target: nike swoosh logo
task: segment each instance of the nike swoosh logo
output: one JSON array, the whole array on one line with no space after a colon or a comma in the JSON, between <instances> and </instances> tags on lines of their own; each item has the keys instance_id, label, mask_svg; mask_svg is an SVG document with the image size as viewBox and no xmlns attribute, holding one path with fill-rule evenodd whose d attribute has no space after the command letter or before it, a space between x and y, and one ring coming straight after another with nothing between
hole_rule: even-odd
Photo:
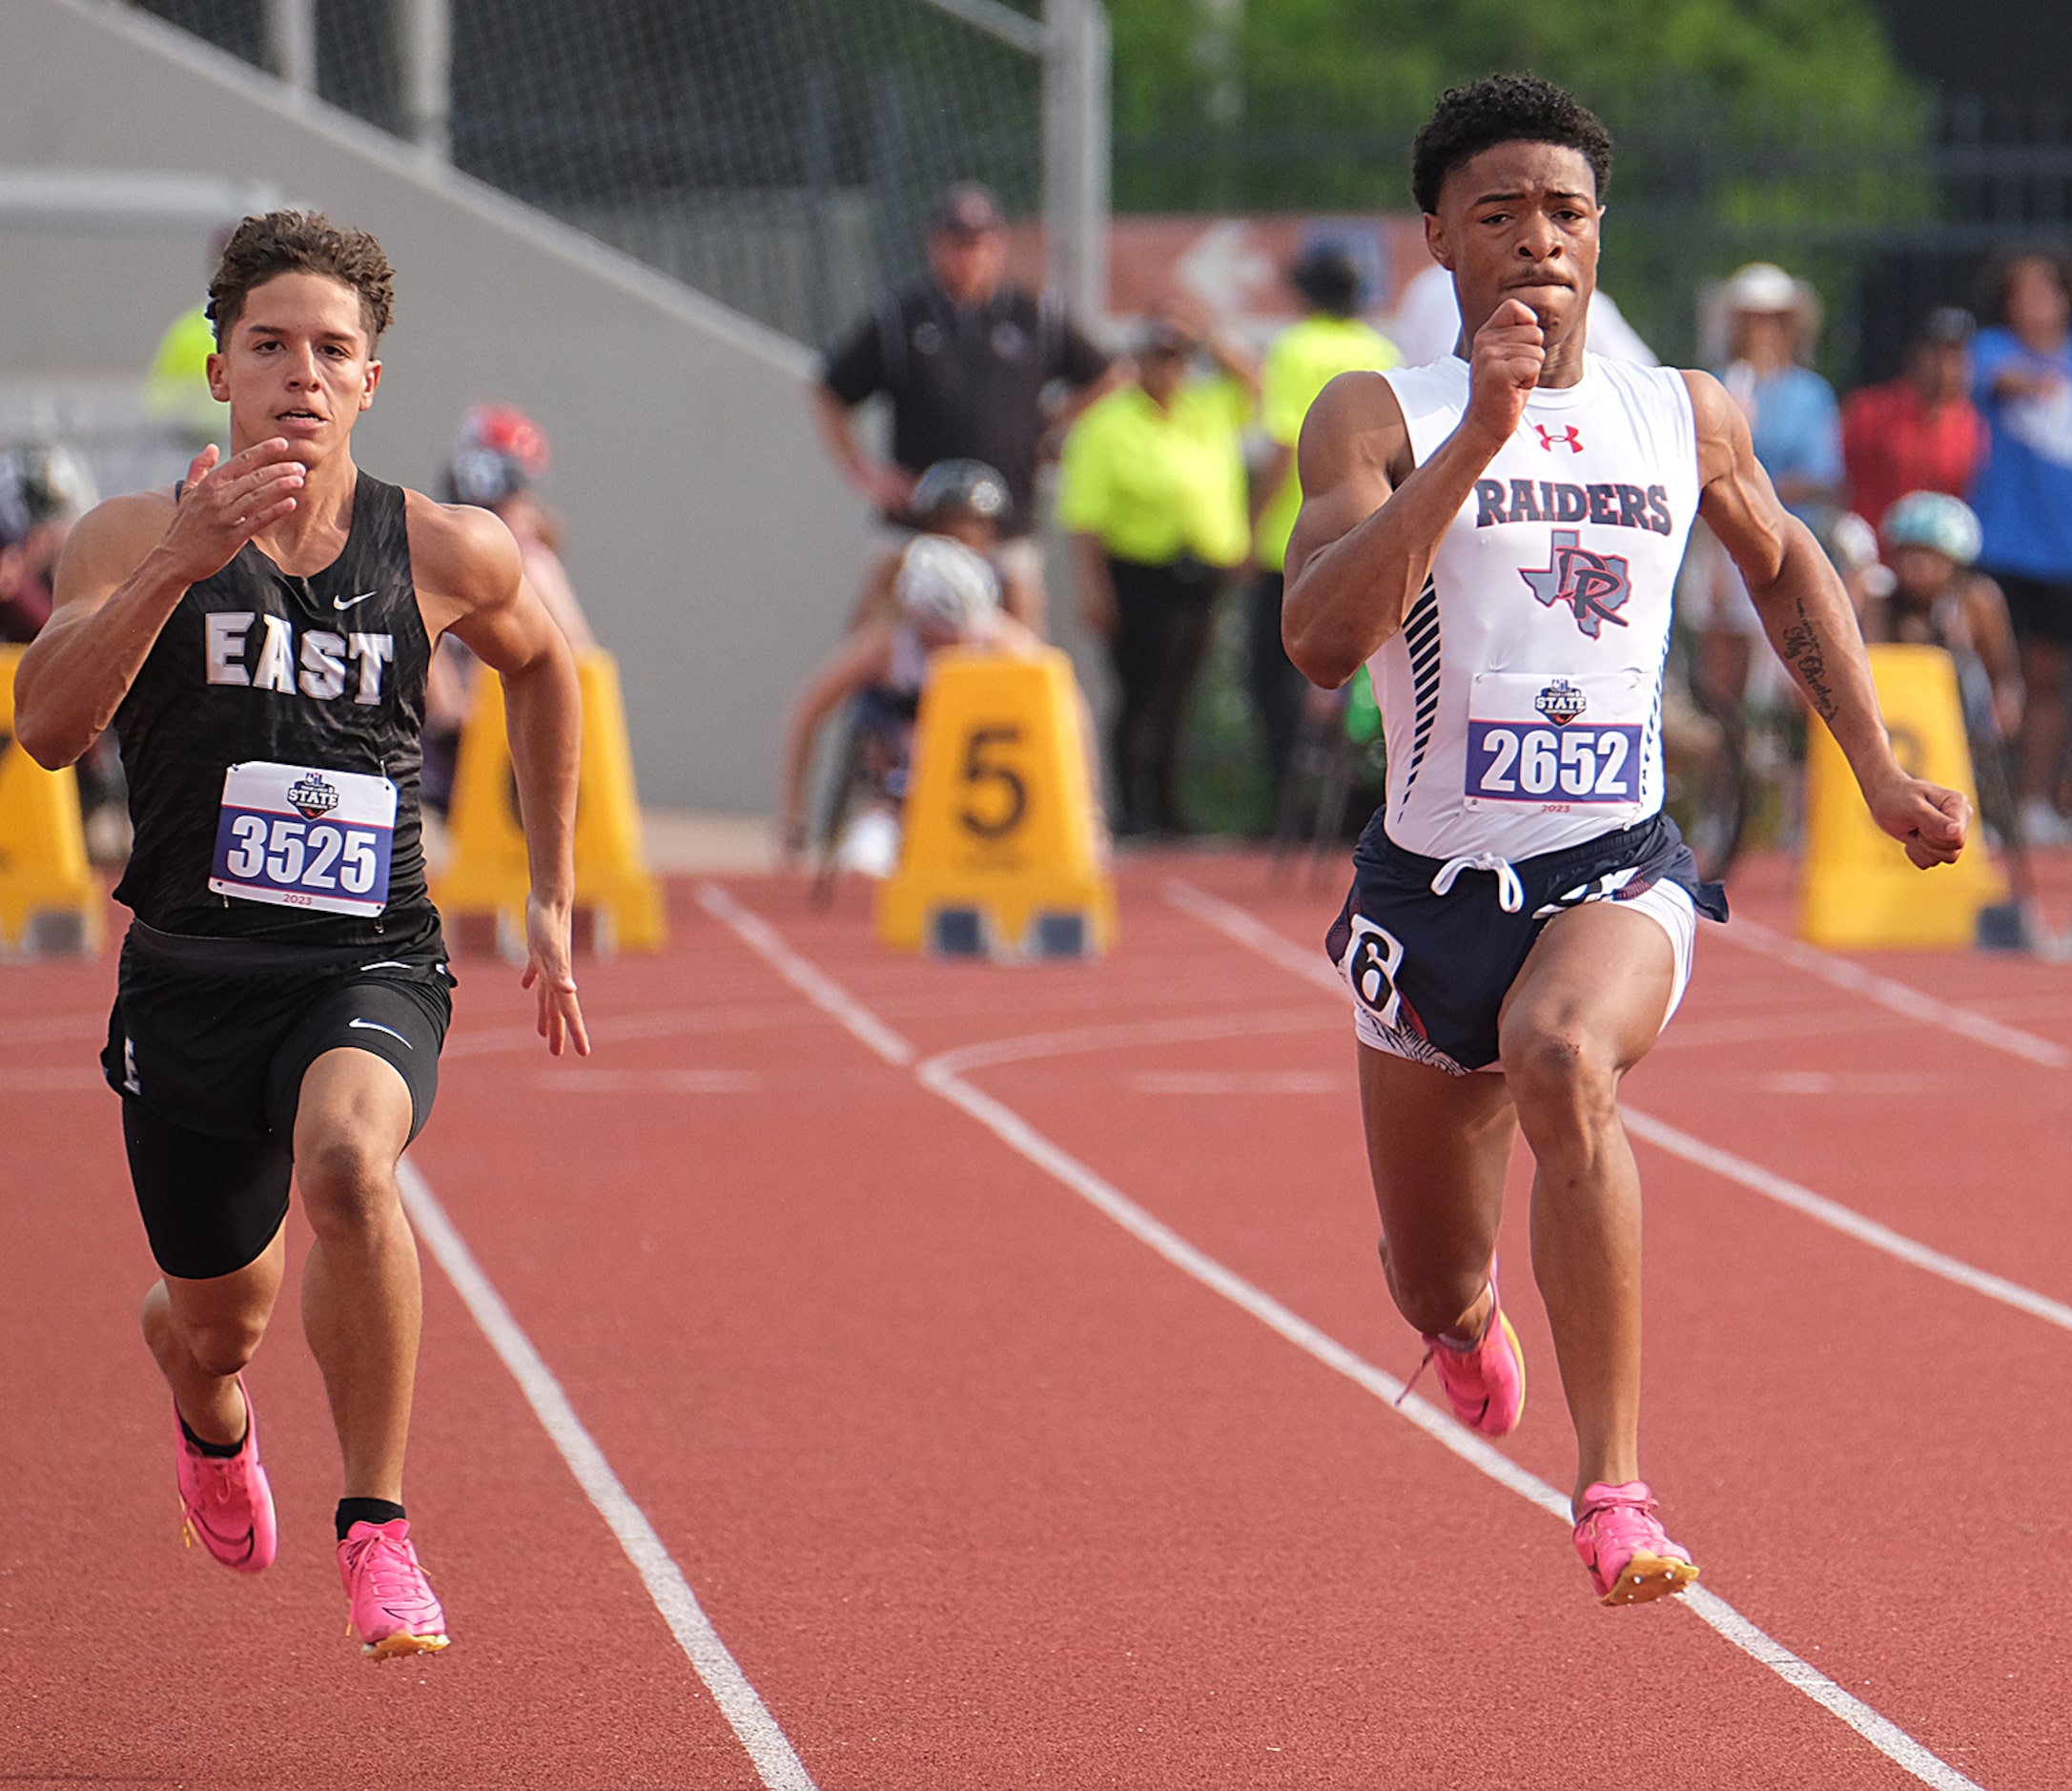
<instances>
[{"instance_id":1,"label":"nike swoosh logo","mask_svg":"<svg viewBox=\"0 0 2072 1791\"><path fill-rule=\"evenodd\" d=\"M333 600L335 609L340 611L346 610L378 595L379 590L371 590L359 594L350 599L335 596Z\"/></svg>"},{"instance_id":2,"label":"nike swoosh logo","mask_svg":"<svg viewBox=\"0 0 2072 1791\"><path fill-rule=\"evenodd\" d=\"M256 1528L249 1526L241 1537L227 1535L207 1523L197 1513L190 1513L189 1521L195 1530L226 1551L236 1550L239 1560L249 1558L256 1547Z\"/></svg>"},{"instance_id":3,"label":"nike swoosh logo","mask_svg":"<svg viewBox=\"0 0 2072 1791\"><path fill-rule=\"evenodd\" d=\"M406 1048L414 1050L414 1045L400 1033L384 1025L356 1018L347 1022L349 1029L361 1029L378 1031L396 1039L404 1044Z\"/></svg>"}]
</instances>

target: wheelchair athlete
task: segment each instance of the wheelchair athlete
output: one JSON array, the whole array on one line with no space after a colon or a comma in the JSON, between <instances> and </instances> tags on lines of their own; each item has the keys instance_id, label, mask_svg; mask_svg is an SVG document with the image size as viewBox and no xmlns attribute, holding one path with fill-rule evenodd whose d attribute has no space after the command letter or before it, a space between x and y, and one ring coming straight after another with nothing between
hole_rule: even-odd
<instances>
[{"instance_id":1,"label":"wheelchair athlete","mask_svg":"<svg viewBox=\"0 0 2072 1791\"><path fill-rule=\"evenodd\" d=\"M808 845L806 793L813 743L824 721L846 703L851 705L851 736L826 834L836 834L844 816L855 809L847 853L858 870L887 875L896 863L898 807L903 796L914 721L932 653L945 647L983 645L1010 651L1035 651L1041 644L1001 608L999 580L980 552L945 533L917 535L899 555L890 586L892 615L863 621L808 682L793 706L786 731L780 839L787 860L795 860Z\"/></svg>"}]
</instances>

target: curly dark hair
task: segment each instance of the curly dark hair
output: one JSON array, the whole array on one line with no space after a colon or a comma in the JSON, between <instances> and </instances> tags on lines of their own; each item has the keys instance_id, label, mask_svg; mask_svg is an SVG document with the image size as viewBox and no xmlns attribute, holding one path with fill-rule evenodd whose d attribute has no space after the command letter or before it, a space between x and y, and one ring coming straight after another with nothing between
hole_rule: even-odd
<instances>
[{"instance_id":1,"label":"curly dark hair","mask_svg":"<svg viewBox=\"0 0 2072 1791\"><path fill-rule=\"evenodd\" d=\"M1468 85L1446 90L1412 144L1411 191L1420 211L1436 214L1442 183L1454 168L1496 144L1519 141L1551 144L1576 150L1590 165L1600 203L1610 184L1612 141L1603 122L1568 92L1531 74L1493 74Z\"/></svg>"},{"instance_id":2,"label":"curly dark hair","mask_svg":"<svg viewBox=\"0 0 2072 1791\"><path fill-rule=\"evenodd\" d=\"M285 273L311 273L333 278L358 294L371 353L392 321L394 301L393 271L378 241L364 230L336 227L323 214L280 211L244 217L224 247L210 284L207 313L218 349L241 314L251 291Z\"/></svg>"}]
</instances>

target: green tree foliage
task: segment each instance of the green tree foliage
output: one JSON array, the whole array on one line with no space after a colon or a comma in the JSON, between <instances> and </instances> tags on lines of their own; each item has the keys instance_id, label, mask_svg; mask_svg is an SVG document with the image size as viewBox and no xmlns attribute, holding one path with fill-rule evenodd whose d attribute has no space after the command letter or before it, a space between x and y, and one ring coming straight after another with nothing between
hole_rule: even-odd
<instances>
[{"instance_id":1,"label":"green tree foliage","mask_svg":"<svg viewBox=\"0 0 2072 1791\"><path fill-rule=\"evenodd\" d=\"M1831 360L1851 351L1852 301L1863 252L1881 230L1932 216L1938 191L1922 161L1929 101L1897 65L1870 0L1111 0L1116 124L1115 204L1119 211L1407 210L1408 142L1442 89L1494 71L1529 69L1569 88L1607 119L1617 146L1605 278L1651 342L1681 357L1696 351L1690 295L1695 281L1757 257L1784 260L1824 291L1834 324L1822 351Z\"/></svg>"},{"instance_id":2,"label":"green tree foliage","mask_svg":"<svg viewBox=\"0 0 2072 1791\"><path fill-rule=\"evenodd\" d=\"M1226 39L1247 127L1323 123L1397 133L1414 128L1443 87L1496 70L1529 68L1570 88L1610 117L1651 113L1695 93L1729 118L1757 119L1795 106L1816 106L1834 119L1876 130L1876 120L1916 111L1916 93L1895 61L1870 0L1250 0L1221 7L1208 0L1111 0L1118 131L1123 134L1186 129L1213 120L1220 35Z\"/></svg>"}]
</instances>

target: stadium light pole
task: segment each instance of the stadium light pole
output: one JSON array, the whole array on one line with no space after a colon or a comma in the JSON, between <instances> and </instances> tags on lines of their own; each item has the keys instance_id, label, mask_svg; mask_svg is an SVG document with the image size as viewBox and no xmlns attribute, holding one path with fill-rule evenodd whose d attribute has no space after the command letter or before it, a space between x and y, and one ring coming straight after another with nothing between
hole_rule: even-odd
<instances>
[{"instance_id":1,"label":"stadium light pole","mask_svg":"<svg viewBox=\"0 0 2072 1791\"><path fill-rule=\"evenodd\" d=\"M1108 226L1110 207L1110 43L1108 16L1100 0L1045 0L1045 52L1043 66L1043 127L1044 205L1049 279L1076 316L1091 320L1105 317L1108 294Z\"/></svg>"},{"instance_id":2,"label":"stadium light pole","mask_svg":"<svg viewBox=\"0 0 2072 1791\"><path fill-rule=\"evenodd\" d=\"M1046 278L1076 316L1092 320L1105 317L1107 297L1107 241L1110 203L1111 46L1108 17L1102 0L1045 0L1041 24L997 0L925 0L925 4L1039 60L1041 69L1043 218L1046 236Z\"/></svg>"},{"instance_id":3,"label":"stadium light pole","mask_svg":"<svg viewBox=\"0 0 2072 1791\"><path fill-rule=\"evenodd\" d=\"M266 60L273 72L298 95L313 95L317 90L316 0L265 0Z\"/></svg>"},{"instance_id":4,"label":"stadium light pole","mask_svg":"<svg viewBox=\"0 0 2072 1791\"><path fill-rule=\"evenodd\" d=\"M452 0L396 0L395 28L402 72L402 97L406 134L431 159L450 160L452 43Z\"/></svg>"}]
</instances>

